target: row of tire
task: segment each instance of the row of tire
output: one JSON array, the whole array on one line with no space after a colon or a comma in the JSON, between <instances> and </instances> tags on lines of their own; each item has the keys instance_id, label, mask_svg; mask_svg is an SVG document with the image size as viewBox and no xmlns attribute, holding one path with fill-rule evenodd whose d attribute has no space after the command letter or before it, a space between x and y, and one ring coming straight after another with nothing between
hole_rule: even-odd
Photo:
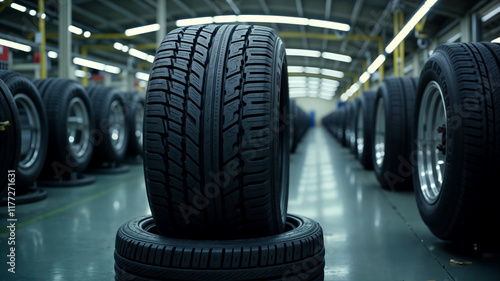
<instances>
[{"instance_id":1,"label":"row of tire","mask_svg":"<svg viewBox=\"0 0 500 281\"><path fill-rule=\"evenodd\" d=\"M136 157L142 153L142 123L144 108L144 97L137 93L123 93L111 87L96 86L85 88L74 80L53 78L31 81L19 73L7 71L0 71L0 87L1 97L0 121L3 125L0 134L0 156L2 160L0 193L3 197L7 191L6 175L7 170L16 170L16 184L18 193L36 183L43 182L56 184L63 181L65 185L72 185L71 178L91 168L98 168L107 163L119 163L127 156Z\"/></svg>"},{"instance_id":2,"label":"row of tire","mask_svg":"<svg viewBox=\"0 0 500 281\"><path fill-rule=\"evenodd\" d=\"M298 145L303 138L310 126L310 117L301 107L297 105L295 100L290 100L290 120L291 118L290 127L290 137L291 135L290 144L290 150L293 154L296 150Z\"/></svg>"},{"instance_id":3,"label":"row of tire","mask_svg":"<svg viewBox=\"0 0 500 281\"><path fill-rule=\"evenodd\" d=\"M493 43L453 43L439 46L426 63L419 78L388 78L383 80L376 91L366 91L359 97L330 114L322 120L325 128L357 157L365 169L373 169L382 187L391 190L411 189L415 191L417 205L422 218L432 232L438 237L445 240L497 247L499 242L500 208L498 202L500 192L500 45Z\"/></svg>"}]
</instances>

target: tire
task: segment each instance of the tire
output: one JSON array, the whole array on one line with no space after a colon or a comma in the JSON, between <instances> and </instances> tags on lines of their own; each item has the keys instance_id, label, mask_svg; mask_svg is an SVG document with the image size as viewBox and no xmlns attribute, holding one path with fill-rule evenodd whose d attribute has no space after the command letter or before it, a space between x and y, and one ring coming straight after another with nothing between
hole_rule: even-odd
<instances>
[{"instance_id":1,"label":"tire","mask_svg":"<svg viewBox=\"0 0 500 281\"><path fill-rule=\"evenodd\" d=\"M417 155L416 173L419 175L413 178L417 204L422 218L432 232L438 237L445 240L481 243L498 243L500 214L498 206L500 171L500 45L492 43L457 43L443 45L437 48L425 65L419 83L413 127L413 150L423 152ZM439 169L429 166L430 160L439 164ZM426 116L434 117L438 121L430 122ZM426 168L427 175L420 174ZM429 106L431 101L435 106ZM424 158L424 153L430 157Z\"/></svg>"},{"instance_id":2,"label":"tire","mask_svg":"<svg viewBox=\"0 0 500 281\"><path fill-rule=\"evenodd\" d=\"M411 126L413 119L413 115L416 92L417 82L416 78L387 78L383 80L378 89L375 101L375 108L373 120L371 124L374 129L374 136L372 148L372 160L376 177L383 188L389 190L408 190L413 188L412 181L412 168L409 162L411 147Z\"/></svg>"},{"instance_id":3,"label":"tire","mask_svg":"<svg viewBox=\"0 0 500 281\"><path fill-rule=\"evenodd\" d=\"M8 70L8 63L4 61L0 61L0 70Z\"/></svg>"},{"instance_id":4,"label":"tire","mask_svg":"<svg viewBox=\"0 0 500 281\"><path fill-rule=\"evenodd\" d=\"M126 154L130 156L135 156L139 155L143 156L143 125L144 117L145 99L143 95L138 93L132 93L127 102L128 111L127 118L127 122L129 130L128 137L128 143L127 150Z\"/></svg>"},{"instance_id":5,"label":"tire","mask_svg":"<svg viewBox=\"0 0 500 281\"><path fill-rule=\"evenodd\" d=\"M48 146L48 150L44 168L40 176L44 179L54 179L62 180L67 178L72 173L78 173L83 171L88 165L91 159L93 150L92 139L92 133L94 132L92 112L89 99L85 89L80 84L73 80L67 79L57 79L53 78L46 81L36 79L33 83L39 87L48 117L48 129L49 135Z\"/></svg>"},{"instance_id":6,"label":"tire","mask_svg":"<svg viewBox=\"0 0 500 281\"><path fill-rule=\"evenodd\" d=\"M2 159L0 162L0 198L2 198L8 193L8 182L10 178L12 181L12 176L9 176L9 170L16 170L18 165L21 146L19 145L21 142L21 129L19 123L19 114L13 98L8 88L0 78L0 122L9 121L9 125L6 125L4 130L0 130L0 159Z\"/></svg>"},{"instance_id":7,"label":"tire","mask_svg":"<svg viewBox=\"0 0 500 281\"><path fill-rule=\"evenodd\" d=\"M357 157L357 118L360 105L360 97L356 97L352 103L352 108L351 117L349 121L349 125L351 133L349 144L348 144L350 152L356 157Z\"/></svg>"},{"instance_id":8,"label":"tire","mask_svg":"<svg viewBox=\"0 0 500 281\"><path fill-rule=\"evenodd\" d=\"M172 237L201 237L215 239L264 236L282 233L285 224L288 193L289 161L289 104L287 70L285 50L281 40L273 29L264 27L241 25L209 25L180 28L169 33L160 46L153 64L146 98L145 143L145 174L149 203L160 234Z\"/></svg>"},{"instance_id":9,"label":"tire","mask_svg":"<svg viewBox=\"0 0 500 281\"><path fill-rule=\"evenodd\" d=\"M94 143L94 152L92 158L92 165L98 165L102 163L119 163L124 159L128 145L129 135L129 128L126 120L127 110L127 106L120 91L111 87L96 86L87 88L92 106L94 125L101 139Z\"/></svg>"},{"instance_id":10,"label":"tire","mask_svg":"<svg viewBox=\"0 0 500 281\"><path fill-rule=\"evenodd\" d=\"M294 153L298 144L297 143L295 133L295 128L297 125L297 117L298 119L297 112L297 106L295 100L290 100L290 121L291 119L289 133L290 131L290 153Z\"/></svg>"},{"instance_id":11,"label":"tire","mask_svg":"<svg viewBox=\"0 0 500 281\"><path fill-rule=\"evenodd\" d=\"M367 91L363 93L358 109L358 113L356 118L357 146L357 157L364 169L369 170L373 170L372 153L372 145L374 131L373 126L368 125L374 120L374 111L375 107L374 103L375 101L376 91Z\"/></svg>"},{"instance_id":12,"label":"tire","mask_svg":"<svg viewBox=\"0 0 500 281\"><path fill-rule=\"evenodd\" d=\"M47 116L43 102L37 89L33 83L22 75L18 73L6 71L0 71L0 79L3 80L11 92L19 112L21 132L21 150L19 158L19 163L16 172L16 185L21 186L25 186L30 185L36 181L42 170L46 159L48 144Z\"/></svg>"},{"instance_id":13,"label":"tire","mask_svg":"<svg viewBox=\"0 0 500 281\"><path fill-rule=\"evenodd\" d=\"M339 109L340 111L340 116L339 121L340 125L339 129L340 141L341 145L345 147L347 144L348 139L347 124L349 110L347 109L348 105L347 103Z\"/></svg>"},{"instance_id":14,"label":"tire","mask_svg":"<svg viewBox=\"0 0 500 281\"><path fill-rule=\"evenodd\" d=\"M288 214L287 221L287 229L284 233L266 237L236 240L192 240L171 238L158 235L154 220L150 217L141 217L130 221L121 226L117 233L115 247L115 258L116 280L244 280L323 280L324 274L324 256L325 252L322 229L318 223L307 218Z\"/></svg>"}]
</instances>

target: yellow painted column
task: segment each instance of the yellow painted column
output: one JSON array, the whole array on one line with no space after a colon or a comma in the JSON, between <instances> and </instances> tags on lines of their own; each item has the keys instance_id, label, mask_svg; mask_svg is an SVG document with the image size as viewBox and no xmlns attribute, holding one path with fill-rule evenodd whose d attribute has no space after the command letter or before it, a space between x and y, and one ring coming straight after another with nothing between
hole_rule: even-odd
<instances>
[{"instance_id":1,"label":"yellow painted column","mask_svg":"<svg viewBox=\"0 0 500 281\"><path fill-rule=\"evenodd\" d=\"M399 52L400 56L400 62L401 76L405 76L404 70L405 66L405 40L403 40L400 44L399 48L400 48ZM401 29L404 25L404 12L402 9L399 13L399 17L400 25Z\"/></svg>"},{"instance_id":2,"label":"yellow painted column","mask_svg":"<svg viewBox=\"0 0 500 281\"><path fill-rule=\"evenodd\" d=\"M40 78L44 79L47 78L46 56L45 47L46 47L45 28L45 20L41 18L44 13L44 0L39 0L38 3L38 10L39 16L38 20L39 26L39 31L41 35L41 40L39 54L40 52Z\"/></svg>"}]
</instances>

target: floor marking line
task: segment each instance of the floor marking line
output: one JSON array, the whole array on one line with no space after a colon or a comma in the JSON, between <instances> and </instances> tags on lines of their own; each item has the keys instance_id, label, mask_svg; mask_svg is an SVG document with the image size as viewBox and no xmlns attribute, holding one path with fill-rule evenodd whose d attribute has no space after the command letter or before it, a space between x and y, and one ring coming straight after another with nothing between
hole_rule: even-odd
<instances>
[{"instance_id":1,"label":"floor marking line","mask_svg":"<svg viewBox=\"0 0 500 281\"><path fill-rule=\"evenodd\" d=\"M110 193L114 191L122 188L131 186L144 179L139 178L127 185L119 185L115 187L108 189L79 200L75 202L69 204L47 212L35 217L22 222L16 225L16 230L23 228L39 221L53 216L66 211L72 208L87 202L92 201ZM9 229L0 231L0 234L4 234L9 232Z\"/></svg>"}]
</instances>

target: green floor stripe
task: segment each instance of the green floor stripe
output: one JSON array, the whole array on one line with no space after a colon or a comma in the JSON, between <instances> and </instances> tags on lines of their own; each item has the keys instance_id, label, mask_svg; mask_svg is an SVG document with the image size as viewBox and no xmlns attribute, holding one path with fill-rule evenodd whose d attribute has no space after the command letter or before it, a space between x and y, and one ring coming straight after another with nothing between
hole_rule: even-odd
<instances>
[{"instance_id":1,"label":"green floor stripe","mask_svg":"<svg viewBox=\"0 0 500 281\"><path fill-rule=\"evenodd\" d=\"M128 185L123 185L108 189L93 195L87 197L80 200L45 213L28 220L20 222L21 223L16 224L16 230L23 228L39 221L50 217L66 211L72 208L77 206L99 198L112 192L119 189L133 185L142 180L139 178L132 182ZM1 229L0 234L8 233L11 230L7 229L2 231Z\"/></svg>"}]
</instances>

